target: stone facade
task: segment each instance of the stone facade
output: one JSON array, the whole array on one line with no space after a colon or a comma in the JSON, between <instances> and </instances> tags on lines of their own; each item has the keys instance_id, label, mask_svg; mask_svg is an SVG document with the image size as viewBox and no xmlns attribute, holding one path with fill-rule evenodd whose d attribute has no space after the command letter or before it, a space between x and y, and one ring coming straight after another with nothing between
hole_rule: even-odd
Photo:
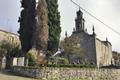
<instances>
[{"instance_id":1,"label":"stone facade","mask_svg":"<svg viewBox=\"0 0 120 80\"><path fill-rule=\"evenodd\" d=\"M71 79L73 80L74 77L74 79L91 80L120 80L120 69L100 69L90 68L92 69L88 68L57 68L53 67L55 68L51 67L42 67L38 69L39 68L35 68L19 67L14 67L12 68L12 72L13 72L20 75L29 77L38 78L44 79L47 80L54 80L52 79L59 80L67 80L65 79L70 80L68 79L72 80Z\"/></svg>"},{"instance_id":2,"label":"stone facade","mask_svg":"<svg viewBox=\"0 0 120 80\"><path fill-rule=\"evenodd\" d=\"M83 54L82 59L83 64L96 64L96 51L95 40L95 36L91 35L87 35L89 34L83 32L77 33L74 32L70 37L78 37L80 42L79 41L80 45L80 46L81 51L82 49L81 54Z\"/></svg>"},{"instance_id":3,"label":"stone facade","mask_svg":"<svg viewBox=\"0 0 120 80\"><path fill-rule=\"evenodd\" d=\"M112 47L111 43L106 40L107 41L102 41L98 39L97 38L95 44L96 42L96 53L97 65L100 66L107 66L112 64L113 57L112 56L112 49L111 45Z\"/></svg>"},{"instance_id":4,"label":"stone facade","mask_svg":"<svg viewBox=\"0 0 120 80\"><path fill-rule=\"evenodd\" d=\"M5 40L3 41L9 41L7 42L13 43L13 42L17 44L15 45L19 44L20 46L20 42L19 37L17 34L9 32L2 30L0 30L0 43L1 45L1 41Z\"/></svg>"},{"instance_id":5,"label":"stone facade","mask_svg":"<svg viewBox=\"0 0 120 80\"><path fill-rule=\"evenodd\" d=\"M75 20L76 25L75 23L75 29L73 29L73 32L71 36L69 37L75 38L75 37L79 38L80 48L82 50L82 54L84 54L82 57L84 58L82 59L85 65L86 64L94 64L98 66L99 67L104 66L108 66L112 64L112 46L110 42L106 39L106 41L102 41L97 38L96 37L95 31L94 29L94 25L93 28L93 34L90 34L87 32L88 31L83 28L85 27L84 24L85 20L83 18L83 14L80 10L78 11L77 12L77 18Z\"/></svg>"}]
</instances>

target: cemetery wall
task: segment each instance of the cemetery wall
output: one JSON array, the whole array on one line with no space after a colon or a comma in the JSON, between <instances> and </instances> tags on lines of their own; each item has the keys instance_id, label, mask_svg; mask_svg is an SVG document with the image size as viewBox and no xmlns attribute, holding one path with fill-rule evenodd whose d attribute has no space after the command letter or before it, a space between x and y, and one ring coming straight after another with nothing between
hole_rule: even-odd
<instances>
[{"instance_id":1,"label":"cemetery wall","mask_svg":"<svg viewBox=\"0 0 120 80\"><path fill-rule=\"evenodd\" d=\"M12 70L13 72L20 75L25 76L36 78L47 78L48 80L52 78L52 79L54 78L58 80L63 80L67 78L67 79L74 78L72 77L77 78L79 79L80 78L84 78L86 80L120 80L120 69L103 69L87 68L59 68L47 67L41 68L37 69L39 68L35 68L19 67L13 67Z\"/></svg>"}]
</instances>

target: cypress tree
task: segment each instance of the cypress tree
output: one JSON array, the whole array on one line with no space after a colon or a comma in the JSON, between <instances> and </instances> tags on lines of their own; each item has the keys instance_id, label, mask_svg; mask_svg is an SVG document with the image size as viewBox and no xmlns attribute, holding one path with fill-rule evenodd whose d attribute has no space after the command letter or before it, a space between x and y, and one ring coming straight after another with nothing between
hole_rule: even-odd
<instances>
[{"instance_id":1,"label":"cypress tree","mask_svg":"<svg viewBox=\"0 0 120 80\"><path fill-rule=\"evenodd\" d=\"M27 53L32 47L33 42L32 44L33 37L33 34L34 28L36 24L36 22L35 18L36 14L35 15L36 11L35 9L36 7L36 1L34 0L22 0L21 3L21 7L23 8L21 12L21 15L18 21L19 23L20 21L20 27L18 33L21 35L19 37L21 42L22 50L24 53Z\"/></svg>"},{"instance_id":2,"label":"cypress tree","mask_svg":"<svg viewBox=\"0 0 120 80\"><path fill-rule=\"evenodd\" d=\"M37 12L37 22L35 30L34 39L34 45L35 47L38 51L43 50L41 51L46 51L47 49L48 43L47 45L48 41L48 12L47 7L46 0L40 0L38 1Z\"/></svg>"},{"instance_id":3,"label":"cypress tree","mask_svg":"<svg viewBox=\"0 0 120 80\"><path fill-rule=\"evenodd\" d=\"M48 8L48 15L49 21L48 19L49 33L48 47L49 52L50 51L55 52L58 48L60 36L61 31L60 22L60 14L58 10L58 0L46 0Z\"/></svg>"},{"instance_id":4,"label":"cypress tree","mask_svg":"<svg viewBox=\"0 0 120 80\"><path fill-rule=\"evenodd\" d=\"M37 20L34 33L34 39L33 37L34 41L33 39L34 44L35 45L33 45L35 49L37 52L37 60L36 61L37 65L42 64L44 64L45 60L44 56L40 55L46 52L48 44L48 30L49 32L48 27L48 12L46 0L39 0L38 3L37 9L36 12L37 13L36 16L36 20Z\"/></svg>"}]
</instances>

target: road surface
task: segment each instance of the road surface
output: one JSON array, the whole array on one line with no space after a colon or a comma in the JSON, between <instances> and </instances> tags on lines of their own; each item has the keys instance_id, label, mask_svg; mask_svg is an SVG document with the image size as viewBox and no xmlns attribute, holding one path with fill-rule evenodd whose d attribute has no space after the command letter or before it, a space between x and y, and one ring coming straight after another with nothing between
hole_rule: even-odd
<instances>
[{"instance_id":1,"label":"road surface","mask_svg":"<svg viewBox=\"0 0 120 80\"><path fill-rule=\"evenodd\" d=\"M4 73L0 72L0 80L38 80L36 79L35 79L23 77L11 75Z\"/></svg>"}]
</instances>

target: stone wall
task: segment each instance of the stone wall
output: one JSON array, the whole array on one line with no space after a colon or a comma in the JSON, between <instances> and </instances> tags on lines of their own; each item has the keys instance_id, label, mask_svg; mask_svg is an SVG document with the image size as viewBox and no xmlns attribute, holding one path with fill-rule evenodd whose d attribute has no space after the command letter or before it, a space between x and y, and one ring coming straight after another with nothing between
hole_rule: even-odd
<instances>
[{"instance_id":1,"label":"stone wall","mask_svg":"<svg viewBox=\"0 0 120 80\"><path fill-rule=\"evenodd\" d=\"M72 37L75 38L73 37L78 37L80 42L79 41L80 45L80 49L82 50L80 54L82 54L82 59L85 64L97 64L96 61L97 61L96 58L96 49L95 40L95 36L93 35L89 35L88 33L82 32L78 32L80 33L74 33L70 36Z\"/></svg>"},{"instance_id":2,"label":"stone wall","mask_svg":"<svg viewBox=\"0 0 120 80\"><path fill-rule=\"evenodd\" d=\"M82 31L78 33L77 32L73 32L73 34L69 37L73 37L72 38L78 37L80 42L79 41L80 45L80 49L82 50L81 54L83 54L82 57L84 59L80 59L86 64L94 64L98 66L96 67L107 66L108 66L112 64L112 59L113 61L112 54L112 46L110 42L106 40L107 41L102 41L97 38L96 37L95 35L91 35L85 32L82 32Z\"/></svg>"},{"instance_id":3,"label":"stone wall","mask_svg":"<svg viewBox=\"0 0 120 80\"><path fill-rule=\"evenodd\" d=\"M19 44L20 46L20 43L19 36L16 34L2 30L0 30L0 44L2 40L3 41L7 41L11 43L13 43L13 42L17 44L15 45Z\"/></svg>"},{"instance_id":4,"label":"stone wall","mask_svg":"<svg viewBox=\"0 0 120 80\"><path fill-rule=\"evenodd\" d=\"M79 79L80 78L84 78L86 80L120 80L120 69L97 69L91 68L93 69L85 68L86 69L82 68L52 68L52 67L50 68L46 67L38 69L39 68L33 68L17 67L13 67L12 71L17 74L19 74L25 76L39 78L47 78L47 80L55 78L55 80L61 80L75 78Z\"/></svg>"}]
</instances>

